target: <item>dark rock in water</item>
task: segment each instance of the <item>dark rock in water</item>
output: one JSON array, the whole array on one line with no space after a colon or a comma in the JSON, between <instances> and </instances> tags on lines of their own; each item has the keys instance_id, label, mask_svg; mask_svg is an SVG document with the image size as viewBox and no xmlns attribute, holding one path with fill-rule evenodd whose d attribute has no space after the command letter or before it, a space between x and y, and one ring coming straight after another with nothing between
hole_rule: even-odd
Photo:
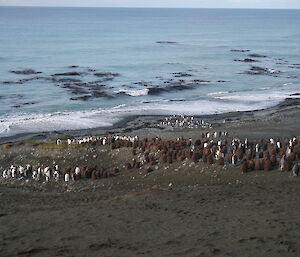
<instances>
[{"instance_id":1,"label":"dark rock in water","mask_svg":"<svg viewBox=\"0 0 300 257\"><path fill-rule=\"evenodd\" d=\"M173 85L169 87L167 87L167 91L175 91L173 90L179 91L193 89L191 86L185 85Z\"/></svg>"},{"instance_id":2,"label":"dark rock in water","mask_svg":"<svg viewBox=\"0 0 300 257\"><path fill-rule=\"evenodd\" d=\"M181 99L171 99L168 101L173 102L184 102L187 100Z\"/></svg>"},{"instance_id":3,"label":"dark rock in water","mask_svg":"<svg viewBox=\"0 0 300 257\"><path fill-rule=\"evenodd\" d=\"M151 85L151 82L141 81L137 82L132 83L135 85L146 86L148 86L150 83Z\"/></svg>"},{"instance_id":4,"label":"dark rock in water","mask_svg":"<svg viewBox=\"0 0 300 257\"><path fill-rule=\"evenodd\" d=\"M300 69L300 66L288 66L289 68L296 69Z\"/></svg>"},{"instance_id":5,"label":"dark rock in water","mask_svg":"<svg viewBox=\"0 0 300 257\"><path fill-rule=\"evenodd\" d=\"M90 95L84 95L86 96L74 97L70 98L70 100L79 100L86 101L92 98L92 96Z\"/></svg>"},{"instance_id":6,"label":"dark rock in water","mask_svg":"<svg viewBox=\"0 0 300 257\"><path fill-rule=\"evenodd\" d=\"M97 91L92 91L91 94L82 96L74 97L70 98L70 100L76 100L87 101L95 98L108 97L112 97L105 92ZM77 93L82 92L88 92L86 91L81 91L81 89L77 89L75 92Z\"/></svg>"},{"instance_id":7,"label":"dark rock in water","mask_svg":"<svg viewBox=\"0 0 300 257\"><path fill-rule=\"evenodd\" d=\"M99 91L93 91L92 93L92 97L95 98L105 97L109 97L109 95L107 93Z\"/></svg>"},{"instance_id":8,"label":"dark rock in water","mask_svg":"<svg viewBox=\"0 0 300 257\"><path fill-rule=\"evenodd\" d=\"M86 82L76 82L73 84L80 87L84 87L90 85Z\"/></svg>"},{"instance_id":9,"label":"dark rock in water","mask_svg":"<svg viewBox=\"0 0 300 257\"><path fill-rule=\"evenodd\" d=\"M53 76L81 76L82 74L83 73L75 72L67 72L63 73L57 73L50 75Z\"/></svg>"},{"instance_id":10,"label":"dark rock in water","mask_svg":"<svg viewBox=\"0 0 300 257\"><path fill-rule=\"evenodd\" d=\"M62 79L57 79L59 80L54 79L53 82L66 83L70 83L81 82L81 80L77 79L68 78L64 78Z\"/></svg>"},{"instance_id":11,"label":"dark rock in water","mask_svg":"<svg viewBox=\"0 0 300 257\"><path fill-rule=\"evenodd\" d=\"M176 91L189 90L194 88L192 87L187 85L175 84L167 87L156 87L148 88L148 95L160 95L158 94L169 92Z\"/></svg>"},{"instance_id":12,"label":"dark rock in water","mask_svg":"<svg viewBox=\"0 0 300 257\"><path fill-rule=\"evenodd\" d=\"M273 69L265 68L257 66L252 66L250 70L245 72L246 74L253 75L271 75L276 76L274 75L280 73L280 71L277 71Z\"/></svg>"},{"instance_id":13,"label":"dark rock in water","mask_svg":"<svg viewBox=\"0 0 300 257\"><path fill-rule=\"evenodd\" d=\"M268 70L269 69L257 66L252 66L250 70L255 71L267 72Z\"/></svg>"},{"instance_id":14,"label":"dark rock in water","mask_svg":"<svg viewBox=\"0 0 300 257\"><path fill-rule=\"evenodd\" d=\"M293 93L295 94L290 94L290 96L300 96L300 93Z\"/></svg>"},{"instance_id":15,"label":"dark rock in water","mask_svg":"<svg viewBox=\"0 0 300 257\"><path fill-rule=\"evenodd\" d=\"M128 96L128 93L127 95L125 91L121 91L115 94L117 95Z\"/></svg>"},{"instance_id":16,"label":"dark rock in water","mask_svg":"<svg viewBox=\"0 0 300 257\"><path fill-rule=\"evenodd\" d=\"M27 102L19 104L18 104L11 106L14 108L21 108L23 106L29 105L33 105L37 103L38 102Z\"/></svg>"},{"instance_id":17,"label":"dark rock in water","mask_svg":"<svg viewBox=\"0 0 300 257\"><path fill-rule=\"evenodd\" d=\"M26 78L15 81L4 81L1 83L6 84L23 84L30 81L35 80L37 80L41 78L42 77L34 77L30 78Z\"/></svg>"},{"instance_id":18,"label":"dark rock in water","mask_svg":"<svg viewBox=\"0 0 300 257\"><path fill-rule=\"evenodd\" d=\"M157 44L176 44L179 42L171 41L156 41Z\"/></svg>"},{"instance_id":19,"label":"dark rock in water","mask_svg":"<svg viewBox=\"0 0 300 257\"><path fill-rule=\"evenodd\" d=\"M11 70L10 72L15 74L22 75L31 75L36 74L40 74L43 72L36 71L32 69L26 69L24 70Z\"/></svg>"},{"instance_id":20,"label":"dark rock in water","mask_svg":"<svg viewBox=\"0 0 300 257\"><path fill-rule=\"evenodd\" d=\"M4 81L1 83L9 85L10 84L17 84L13 81Z\"/></svg>"},{"instance_id":21,"label":"dark rock in water","mask_svg":"<svg viewBox=\"0 0 300 257\"><path fill-rule=\"evenodd\" d=\"M242 52L242 53L246 52L250 52L252 50L245 49L247 50L241 49L232 49L229 51L234 52Z\"/></svg>"},{"instance_id":22,"label":"dark rock in water","mask_svg":"<svg viewBox=\"0 0 300 257\"><path fill-rule=\"evenodd\" d=\"M162 93L168 91L164 88L156 87L151 87L153 88L148 88L149 92L148 90L148 95L158 95Z\"/></svg>"},{"instance_id":23,"label":"dark rock in water","mask_svg":"<svg viewBox=\"0 0 300 257\"><path fill-rule=\"evenodd\" d=\"M203 80L195 79L197 80L193 80L192 82L197 83L208 83L211 81Z\"/></svg>"},{"instance_id":24,"label":"dark rock in water","mask_svg":"<svg viewBox=\"0 0 300 257\"><path fill-rule=\"evenodd\" d=\"M250 54L247 56L254 58L265 58L268 56L257 54Z\"/></svg>"},{"instance_id":25,"label":"dark rock in water","mask_svg":"<svg viewBox=\"0 0 300 257\"><path fill-rule=\"evenodd\" d=\"M68 68L79 68L79 66L75 65L70 65L72 66L68 66Z\"/></svg>"},{"instance_id":26,"label":"dark rock in water","mask_svg":"<svg viewBox=\"0 0 300 257\"><path fill-rule=\"evenodd\" d=\"M36 80L40 80L49 81L55 82L56 80L56 78L50 77L35 77Z\"/></svg>"},{"instance_id":27,"label":"dark rock in water","mask_svg":"<svg viewBox=\"0 0 300 257\"><path fill-rule=\"evenodd\" d=\"M107 78L103 78L101 82L104 82L111 81L115 78L113 77L105 77Z\"/></svg>"},{"instance_id":28,"label":"dark rock in water","mask_svg":"<svg viewBox=\"0 0 300 257\"><path fill-rule=\"evenodd\" d=\"M85 90L80 88L73 88L75 89L71 90L71 93L74 94L78 95L79 94L86 94L89 92Z\"/></svg>"},{"instance_id":29,"label":"dark rock in water","mask_svg":"<svg viewBox=\"0 0 300 257\"><path fill-rule=\"evenodd\" d=\"M23 103L23 105L33 105L37 103L35 102L27 102Z\"/></svg>"},{"instance_id":30,"label":"dark rock in water","mask_svg":"<svg viewBox=\"0 0 300 257\"><path fill-rule=\"evenodd\" d=\"M95 76L100 77L116 77L121 75L118 73L104 72L97 72L99 73L94 73Z\"/></svg>"},{"instance_id":31,"label":"dark rock in water","mask_svg":"<svg viewBox=\"0 0 300 257\"><path fill-rule=\"evenodd\" d=\"M69 89L71 93L76 95L81 94L86 94L90 93L88 91L81 88L77 86L75 86L74 84L66 83L62 84L64 85L58 85L62 88Z\"/></svg>"},{"instance_id":32,"label":"dark rock in water","mask_svg":"<svg viewBox=\"0 0 300 257\"><path fill-rule=\"evenodd\" d=\"M24 79L19 80L22 81L24 83L29 81L38 80L42 77L35 76L37 77L35 77Z\"/></svg>"},{"instance_id":33,"label":"dark rock in water","mask_svg":"<svg viewBox=\"0 0 300 257\"><path fill-rule=\"evenodd\" d=\"M87 82L91 85L98 85L102 83L104 81L102 80L96 80L94 81ZM104 86L105 86L105 85L104 84Z\"/></svg>"},{"instance_id":34,"label":"dark rock in water","mask_svg":"<svg viewBox=\"0 0 300 257\"><path fill-rule=\"evenodd\" d=\"M188 73L182 72L176 72L171 74L175 76L173 77L190 77L194 75Z\"/></svg>"},{"instance_id":35,"label":"dark rock in water","mask_svg":"<svg viewBox=\"0 0 300 257\"><path fill-rule=\"evenodd\" d=\"M74 83L74 85L82 87L91 88L97 88L106 86L105 84L101 84L102 81L103 83L102 79L101 81L84 82L78 82Z\"/></svg>"},{"instance_id":36,"label":"dark rock in water","mask_svg":"<svg viewBox=\"0 0 300 257\"><path fill-rule=\"evenodd\" d=\"M251 59L249 58L247 58L242 60L240 59L236 59L233 61L240 62L244 62L248 63L253 62L259 62L257 60Z\"/></svg>"}]
</instances>

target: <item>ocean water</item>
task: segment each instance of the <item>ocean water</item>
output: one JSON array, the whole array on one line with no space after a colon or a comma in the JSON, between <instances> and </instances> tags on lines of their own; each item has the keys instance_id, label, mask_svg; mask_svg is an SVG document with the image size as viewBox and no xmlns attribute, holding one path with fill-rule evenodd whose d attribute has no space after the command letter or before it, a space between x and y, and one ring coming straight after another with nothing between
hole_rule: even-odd
<instances>
[{"instance_id":1,"label":"ocean water","mask_svg":"<svg viewBox=\"0 0 300 257\"><path fill-rule=\"evenodd\" d=\"M0 138L21 133L93 128L111 125L128 115L163 114L187 114L200 115L233 111L260 109L275 105L291 95L300 91L300 10L192 9L137 9L115 8L30 8L0 7Z\"/></svg>"}]
</instances>

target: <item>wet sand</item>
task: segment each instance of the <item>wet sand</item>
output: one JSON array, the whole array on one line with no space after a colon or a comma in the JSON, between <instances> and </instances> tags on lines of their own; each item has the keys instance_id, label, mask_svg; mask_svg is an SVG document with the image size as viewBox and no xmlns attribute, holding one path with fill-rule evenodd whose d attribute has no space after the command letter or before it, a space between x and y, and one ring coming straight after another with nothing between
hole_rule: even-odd
<instances>
[{"instance_id":1,"label":"wet sand","mask_svg":"<svg viewBox=\"0 0 300 257\"><path fill-rule=\"evenodd\" d=\"M67 183L61 182L40 183L32 181L0 180L0 256L151 256L299 256L300 248L300 208L299 191L300 179L292 176L291 172L269 171L256 171L242 174L239 166L227 165L223 167L214 164L209 166L201 161L197 163L187 160L170 164L159 163L153 172L147 173L145 167L128 171L123 170L115 177L93 181L87 180ZM229 137L246 137L250 140L258 140L278 137L282 139L294 136L300 137L300 116L299 99L285 101L280 105L266 110L225 114L205 117L213 124L213 129L159 129L154 126L161 117L133 117L111 129L59 133L60 136L70 134L74 135L106 133L122 133L150 137L159 136L165 139L174 139L181 136L194 138L200 138L201 133L208 131L229 131ZM41 163L52 166L54 160L63 167L76 163L76 165L97 164L109 168L119 165L132 158L132 150L125 148L112 150L108 147L101 148L88 146L77 148L55 149L42 149L26 142L0 147L0 169L12 164ZM26 135L26 140L40 138L49 142L51 137L57 135Z\"/></svg>"}]
</instances>

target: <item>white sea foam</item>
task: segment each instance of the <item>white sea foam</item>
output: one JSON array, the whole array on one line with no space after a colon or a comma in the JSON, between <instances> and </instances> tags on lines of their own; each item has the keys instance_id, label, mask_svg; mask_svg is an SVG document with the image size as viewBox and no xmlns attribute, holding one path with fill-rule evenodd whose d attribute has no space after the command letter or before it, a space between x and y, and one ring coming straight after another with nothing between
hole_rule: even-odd
<instances>
[{"instance_id":1,"label":"white sea foam","mask_svg":"<svg viewBox=\"0 0 300 257\"><path fill-rule=\"evenodd\" d=\"M137 96L141 96L148 95L149 89L141 89L139 90L121 90L114 92L117 93L124 93L128 95L136 97Z\"/></svg>"},{"instance_id":2,"label":"white sea foam","mask_svg":"<svg viewBox=\"0 0 300 257\"><path fill-rule=\"evenodd\" d=\"M9 136L24 133L45 132L65 130L69 130L86 129L90 128L111 126L118 121L118 118L111 115L107 112L103 111L80 111L78 112L60 112L48 114L31 115L12 116L2 119L0 123L0 137Z\"/></svg>"},{"instance_id":3,"label":"white sea foam","mask_svg":"<svg viewBox=\"0 0 300 257\"><path fill-rule=\"evenodd\" d=\"M232 101L236 101L248 103L258 103L260 107L260 105L264 105L264 102L269 103L272 105L276 104L288 97L292 97L290 95L297 92L297 91L293 92L275 91L270 92L270 91L262 91L258 93L249 92L245 93L233 94L231 94L223 96L215 96L214 98L216 99Z\"/></svg>"},{"instance_id":4,"label":"white sea foam","mask_svg":"<svg viewBox=\"0 0 300 257\"><path fill-rule=\"evenodd\" d=\"M239 101L234 103L218 99L216 100L186 101L180 102L155 102L141 104L141 103L134 106L121 105L117 107L109 109L100 109L88 111L68 112L60 112L48 114L30 115L14 116L3 118L0 123L0 137L12 136L17 134L28 133L46 132L68 130L72 130L87 129L99 127L107 127L112 125L119 121L126 116L141 115L161 115L176 114L199 115L219 113L234 111L240 111L257 109L257 105L250 104L243 101ZM263 108L269 104L266 102L260 106Z\"/></svg>"},{"instance_id":5,"label":"white sea foam","mask_svg":"<svg viewBox=\"0 0 300 257\"><path fill-rule=\"evenodd\" d=\"M218 91L220 92L216 92L208 93L209 96L220 95L227 94L230 92L226 91Z\"/></svg>"}]
</instances>

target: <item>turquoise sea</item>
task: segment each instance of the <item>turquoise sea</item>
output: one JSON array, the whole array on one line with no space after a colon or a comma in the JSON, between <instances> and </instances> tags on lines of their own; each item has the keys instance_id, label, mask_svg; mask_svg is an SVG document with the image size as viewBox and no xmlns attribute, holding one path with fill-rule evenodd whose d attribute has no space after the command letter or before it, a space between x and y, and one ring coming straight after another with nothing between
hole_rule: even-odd
<instances>
[{"instance_id":1,"label":"turquoise sea","mask_svg":"<svg viewBox=\"0 0 300 257\"><path fill-rule=\"evenodd\" d=\"M21 133L93 128L111 125L128 115L163 114L189 114L198 115L236 111L259 109L275 105L292 94L300 92L300 10L211 9L163 9L89 8L62 8L0 7L0 138Z\"/></svg>"}]
</instances>

